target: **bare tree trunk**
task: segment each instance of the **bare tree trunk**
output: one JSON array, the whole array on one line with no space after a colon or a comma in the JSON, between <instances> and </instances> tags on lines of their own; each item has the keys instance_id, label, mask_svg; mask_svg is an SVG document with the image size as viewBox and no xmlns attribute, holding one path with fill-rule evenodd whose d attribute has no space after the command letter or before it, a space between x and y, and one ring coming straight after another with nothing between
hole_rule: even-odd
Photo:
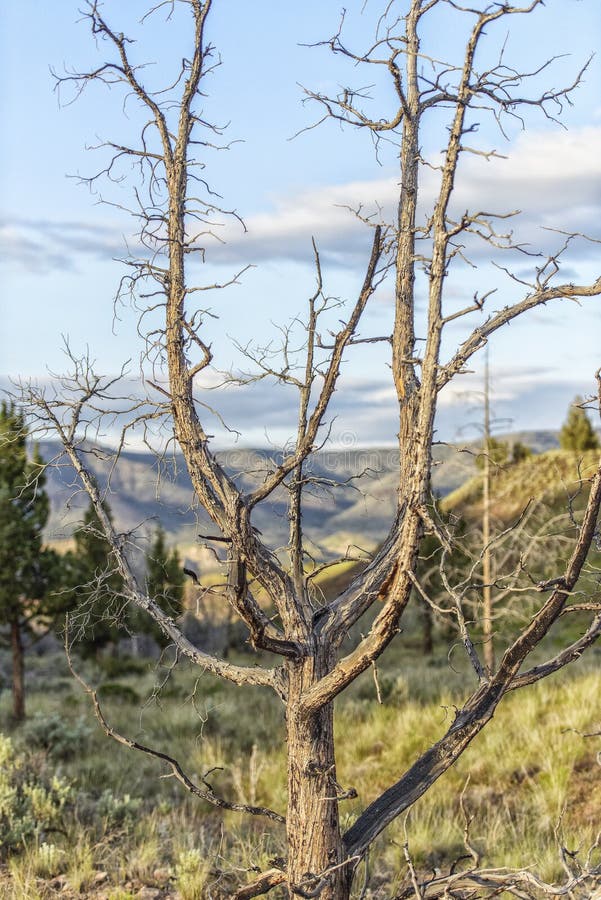
<instances>
[{"instance_id":1,"label":"bare tree trunk","mask_svg":"<svg viewBox=\"0 0 601 900\"><path fill-rule=\"evenodd\" d=\"M120 743L163 761L190 793L221 808L262 816L287 827L287 869L271 868L232 896L247 900L287 881L289 897L349 900L353 869L384 829L408 809L445 773L492 717L504 693L533 683L577 658L601 635L599 609L585 634L550 659L524 672L520 667L567 608L597 530L601 498L601 470L591 482L590 496L573 552L562 576L535 585L542 597L535 615L503 652L497 637L499 663L493 676L492 614L499 590L492 591L494 568L487 550L483 553L484 613L484 665L473 642L461 605L470 595L473 578L458 587L443 581L451 606L440 610L455 615L477 684L444 735L365 808L343 837L340 832L339 803L345 796L335 778L333 700L378 659L396 635L412 592L420 587L416 574L419 543L426 532L435 534L446 556L453 551L452 536L431 511L430 482L437 396L498 330L515 318L554 299L601 296L601 277L589 285L557 284L562 249L534 269L524 297L480 319L445 363L441 350L444 327L460 317L481 313L490 291L462 310L450 305L443 289L453 259L471 252L472 236L515 254L521 248L510 235L498 234L497 224L515 213L466 212L455 222L451 203L459 161L464 152L495 156L464 139L476 130L468 108L491 111L499 123L504 116L519 116L518 107L537 105L550 119L580 82L586 65L569 87L546 92L537 100L517 89L531 75L507 71L501 60L481 76L473 66L480 39L494 21L533 11L544 0L532 0L524 7L492 2L483 12L447 3L477 20L470 25L462 66L451 66L424 55L420 47L421 20L442 3L437 0L408 0L406 16L389 4L376 29L384 36L361 56L345 48L338 33L326 44L361 65L386 63L399 103L392 118L369 118L361 107L363 93L345 89L334 97L308 92L335 119L370 131L376 143L387 134L400 142L400 193L395 224L380 223L358 211L373 230L372 248L361 289L349 315L327 346L321 343L318 316L333 308L323 286L319 252L314 242L317 287L310 300L306 328L304 367L288 354L291 329L286 329L281 357L239 347L256 364L257 378L270 377L299 391L298 435L294 449L272 463L256 488L246 489L217 458L197 394L203 370L218 371L203 320L209 314L197 293L237 284L238 274L224 284L192 284L187 261L205 256L204 237L223 216L236 215L215 205L217 194L192 171L204 163L194 148L219 146L220 129L197 114L205 92L200 82L215 67L214 48L204 40L205 23L214 0L187 0L194 20L194 46L182 65L180 76L168 91L147 89L128 57L129 38L109 27L92 0L86 13L94 32L114 45L113 60L90 72L70 73L58 81L82 90L90 80L121 86L140 101L149 120L134 147L108 142L115 155L105 174L128 156L141 164L147 194L134 193L142 244L157 252L127 259L134 273L122 282L144 304L140 322L151 309L165 307L164 327L147 334L147 360L162 376L167 362L168 385L147 381L160 395L147 415L132 396L132 421L122 430L122 447L130 425L171 415L174 437L185 458L196 498L216 528L211 540L226 542L231 557L226 598L249 633L252 648L282 657L279 665L236 665L194 645L153 598L140 590L123 542L105 511L100 491L78 448L86 403L100 424L114 382L96 377L88 359L74 360L75 374L62 381L66 399L47 400L44 390L31 389L30 407L57 430L70 461L90 497L124 583L123 595L148 613L182 654L202 669L236 684L256 684L275 690L287 709L288 814L218 798L206 782L196 786L173 757L118 734L104 719L94 691L82 682L105 733ZM315 480L308 471L312 454L329 440L330 403L337 387L347 347L376 340L391 343L392 374L399 407L399 462L396 515L380 551L338 596L314 610L308 590L310 552L303 540L302 492ZM446 143L435 200L418 212L421 166L432 164L420 154L422 117L437 109L449 109ZM254 525L253 512L277 490L289 490L289 561L285 566ZM363 338L357 330L371 295L394 269L394 334ZM427 328L415 336L416 272L428 283ZM345 638L370 607L378 610L368 632L337 660ZM485 435L485 510L489 507L490 424ZM23 705L22 650L17 626L16 642ZM235 384L255 381L254 373L232 377ZM433 64L429 76L420 72L424 57ZM488 518L483 523L485 547L491 538ZM567 234L564 250L581 234ZM178 104L172 94L178 84L182 87ZM414 882L414 895L427 896ZM384 23L390 9L394 22Z\"/></svg>"},{"instance_id":2,"label":"bare tree trunk","mask_svg":"<svg viewBox=\"0 0 601 900\"><path fill-rule=\"evenodd\" d=\"M25 716L24 666L24 656L20 625L17 617L11 621L11 633L12 667L13 672L12 683L13 705L13 717L15 721L20 722L24 720Z\"/></svg>"},{"instance_id":3,"label":"bare tree trunk","mask_svg":"<svg viewBox=\"0 0 601 900\"><path fill-rule=\"evenodd\" d=\"M494 670L495 660L494 653L492 613L493 609L492 588L492 565L490 543L491 538L490 523L490 499L491 477L490 456L491 452L490 413L490 391L489 358L487 349L485 360L484 424L484 459L482 524L483 536L483 613L482 620L484 661L486 669L491 674Z\"/></svg>"},{"instance_id":4,"label":"bare tree trunk","mask_svg":"<svg viewBox=\"0 0 601 900\"><path fill-rule=\"evenodd\" d=\"M333 727L333 703L329 703L317 711L310 714L303 713L298 701L301 691L319 678L321 666L318 659L308 658L289 667L290 689L287 716L288 801L287 818L288 872L290 897L319 896L320 900L345 900L349 897L352 871L349 866L338 866L344 858L339 822Z\"/></svg>"},{"instance_id":5,"label":"bare tree trunk","mask_svg":"<svg viewBox=\"0 0 601 900\"><path fill-rule=\"evenodd\" d=\"M426 603L423 603L421 607L422 629L422 653L426 656L431 656L433 652L433 616L432 611Z\"/></svg>"}]
</instances>

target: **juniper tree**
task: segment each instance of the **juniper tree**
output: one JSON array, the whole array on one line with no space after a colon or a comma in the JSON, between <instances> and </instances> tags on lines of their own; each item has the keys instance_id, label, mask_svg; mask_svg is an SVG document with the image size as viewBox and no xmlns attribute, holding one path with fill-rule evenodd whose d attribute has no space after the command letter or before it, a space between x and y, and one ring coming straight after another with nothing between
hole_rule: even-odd
<instances>
[{"instance_id":1,"label":"juniper tree","mask_svg":"<svg viewBox=\"0 0 601 900\"><path fill-rule=\"evenodd\" d=\"M222 808L244 810L284 828L285 858L234 895L246 899L283 884L290 897L348 898L354 876L376 838L441 778L490 720L507 692L523 689L580 657L601 634L601 613L593 604L582 635L570 636L550 658L529 666L528 657L567 610L596 531L601 497L601 471L590 478L589 499L564 570L533 586L527 579L515 589L531 592L533 617L510 634L490 670L484 665L464 608L464 593L448 582L444 611L454 622L472 672L464 701L437 741L426 745L386 789L362 800L355 819L345 828L341 809L351 795L338 784L334 739L334 700L396 640L402 641L401 621L415 591L419 591L418 557L423 536L434 533L446 554L453 541L431 498L431 472L435 414L440 392L465 369L497 330L524 314L566 298L587 298L601 295L601 278L584 284L561 272L578 234L563 235L548 257L530 259L502 224L510 214L470 210L455 214L450 205L460 164L467 153L495 156L478 142L478 121L485 116L501 125L534 109L555 120L582 79L583 68L567 86L537 91L537 80L548 64L526 73L506 65L504 56L482 60L487 36L544 9L542 0L519 6L493 2L464 6L451 0L408 0L404 4L384 3L372 43L357 51L344 43L343 28L322 44L354 66L389 78L393 108L372 110L366 90L349 85L334 95L306 90L326 120L367 133L378 146L385 137L399 150L393 216L357 210L371 241L358 291L325 340L322 315L329 309L318 245L313 246L317 283L309 298L303 326L304 359L292 366L286 339L280 362L256 351L256 377L286 384L298 393L298 426L294 441L268 463L258 482L235 481L220 462L210 432L207 405L195 402L200 376L218 368L225 348L212 346L205 326L210 294L224 285L194 281L191 260L209 258L211 233L228 213L207 177L208 156L222 134L201 111L207 78L217 60L207 34L216 0L150 4L149 15L189 13L189 45L178 54L172 80L161 91L138 62L139 48L89 0L83 13L105 54L101 66L59 79L79 91L98 79L140 105L145 114L139 142L111 139L103 145L114 155L102 172L114 177L122 162L143 176L134 188L133 213L140 228L140 254L130 256L124 285L153 316L142 351L151 412L135 397L130 405L135 422L163 419L186 461L196 501L212 522L211 540L226 542L231 574L226 599L247 628L257 665L234 664L189 641L173 619L139 581L88 468L82 442L88 423L112 403L123 416L123 392L112 379L99 376L85 357L52 396L31 385L27 391L33 410L57 435L93 505L123 581L122 595L149 615L180 654L204 671L239 685L255 685L274 692L281 701L288 790L285 811L246 806L218 797L206 779L195 783L177 760L118 734L96 711L109 736L161 760L190 792ZM395 510L388 533L369 563L338 595L325 601L313 589L311 546L304 537L303 502L312 480L308 462L326 437L330 402L338 389L343 359L367 341L379 341L388 355L391 386L396 394L399 460ZM521 296L494 308L488 289L460 308L444 291L448 272L475 244L492 254L505 252L520 265L510 284ZM284 553L267 544L255 526L254 513L277 492L288 491L289 539ZM462 59L443 62L422 43L422 35L443 11L454 15L454 35L465 32ZM359 331L365 310L386 278L393 308L390 334L362 336ZM423 180L432 164L422 158L423 131L430 119L441 127L443 149L434 196L424 191ZM467 335L449 351L447 325L462 318ZM427 297L426 324L418 329L418 275ZM450 882L435 879L428 897L448 889ZM477 890L484 876L475 865L471 885ZM486 882L500 893L498 871ZM417 881L411 895L426 896Z\"/></svg>"},{"instance_id":2,"label":"juniper tree","mask_svg":"<svg viewBox=\"0 0 601 900\"><path fill-rule=\"evenodd\" d=\"M160 525L155 531L152 542L146 555L146 590L149 596L154 598L168 614L177 619L183 611L184 589L184 583L185 577L177 548L167 549L165 530ZM138 615L136 619L136 627L148 631L163 644L165 640L164 634L148 616Z\"/></svg>"},{"instance_id":3,"label":"juniper tree","mask_svg":"<svg viewBox=\"0 0 601 900\"><path fill-rule=\"evenodd\" d=\"M3 402L0 408L0 626L8 632L7 638L10 643L12 660L13 717L18 721L25 717L25 683L24 636L36 622L40 630L60 611L63 601L60 593L53 593L59 588L61 577L61 561L58 555L43 545L43 530L49 516L49 500L45 488L44 466L37 447L30 456L27 444L28 432L23 415L15 406Z\"/></svg>"},{"instance_id":4,"label":"juniper tree","mask_svg":"<svg viewBox=\"0 0 601 900\"><path fill-rule=\"evenodd\" d=\"M77 630L81 648L85 654L97 654L109 645L117 641L122 634L121 628L127 621L128 604L123 595L123 579L115 560L111 544L107 540L99 513L91 501L86 509L82 520L74 535L75 549L65 555L65 565L70 585L69 593L72 610L72 621ZM113 519L110 505L103 499L102 504L103 516L112 524Z\"/></svg>"},{"instance_id":5,"label":"juniper tree","mask_svg":"<svg viewBox=\"0 0 601 900\"><path fill-rule=\"evenodd\" d=\"M560 432L560 448L568 451L581 452L599 449L599 441L585 410L582 405L584 401L582 397L576 397L569 410L567 418Z\"/></svg>"}]
</instances>

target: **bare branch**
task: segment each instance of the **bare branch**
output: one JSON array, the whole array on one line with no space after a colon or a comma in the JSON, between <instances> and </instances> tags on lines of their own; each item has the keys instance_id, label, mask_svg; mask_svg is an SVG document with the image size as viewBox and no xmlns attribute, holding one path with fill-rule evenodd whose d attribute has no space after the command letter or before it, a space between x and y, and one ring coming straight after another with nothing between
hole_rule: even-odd
<instances>
[{"instance_id":1,"label":"bare branch","mask_svg":"<svg viewBox=\"0 0 601 900\"><path fill-rule=\"evenodd\" d=\"M65 646L69 668L72 674L92 701L95 715L105 734L117 742L127 747L149 755L165 763L171 768L172 774L191 794L221 809L248 813L252 815L266 817L274 821L285 824L285 818L279 814L267 808L247 805L228 801L216 794L204 776L202 780L202 787L194 783L183 770L177 760L167 754L144 745L135 740L125 737L108 724L100 705L96 691L88 685L74 669L70 655L68 622L65 631Z\"/></svg>"},{"instance_id":2,"label":"bare branch","mask_svg":"<svg viewBox=\"0 0 601 900\"><path fill-rule=\"evenodd\" d=\"M591 491L576 545L566 566L562 585L554 590L546 602L533 617L529 625L505 652L494 676L480 687L457 713L454 721L447 733L418 759L395 785L388 789L367 808L345 835L344 839L348 854L361 853L390 822L413 804L453 763L490 719L503 696L514 687L521 686L518 671L524 660L556 621L580 575L596 528L601 506L601 464L591 484ZM563 663L569 662L569 653Z\"/></svg>"},{"instance_id":3,"label":"bare branch","mask_svg":"<svg viewBox=\"0 0 601 900\"><path fill-rule=\"evenodd\" d=\"M248 501L251 507L270 495L273 491L284 479L311 451L337 383L344 351L355 332L366 305L375 288L375 279L378 265L382 251L382 226L375 226L371 254L362 289L349 319L345 326L336 336L334 347L317 401L308 419L304 435L294 454L289 457L268 477L260 488L253 492Z\"/></svg>"},{"instance_id":4,"label":"bare branch","mask_svg":"<svg viewBox=\"0 0 601 900\"><path fill-rule=\"evenodd\" d=\"M581 285L567 284L534 292L519 302L503 309L489 317L483 325L476 329L472 333L461 345L451 360L442 367L437 382L437 389L441 390L454 376L461 371L467 362L477 351L485 346L490 335L513 319L529 310L545 304L550 300L559 299L575 299L581 297L597 296L601 294L601 277L590 285Z\"/></svg>"},{"instance_id":5,"label":"bare branch","mask_svg":"<svg viewBox=\"0 0 601 900\"><path fill-rule=\"evenodd\" d=\"M250 900L254 897L266 894L273 888L286 881L286 874L281 869L273 868L261 874L257 879L238 889L232 897L232 900Z\"/></svg>"}]
</instances>

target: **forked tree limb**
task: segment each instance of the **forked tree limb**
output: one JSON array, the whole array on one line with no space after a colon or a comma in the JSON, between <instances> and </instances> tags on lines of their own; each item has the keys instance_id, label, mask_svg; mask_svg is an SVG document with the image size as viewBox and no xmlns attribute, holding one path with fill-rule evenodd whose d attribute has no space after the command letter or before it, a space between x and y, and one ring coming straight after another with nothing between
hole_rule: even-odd
<instances>
[{"instance_id":1,"label":"forked tree limb","mask_svg":"<svg viewBox=\"0 0 601 900\"><path fill-rule=\"evenodd\" d=\"M78 420L74 418L69 429L65 428L46 399L39 395L37 402L59 435L64 449L93 506L123 581L128 598L151 616L163 632L183 654L202 668L237 684L250 684L270 686L281 695L283 688L283 679L275 669L268 669L258 666L250 667L234 665L200 649L190 642L176 624L151 597L141 591L122 542L107 513L95 481L78 454L74 435Z\"/></svg>"},{"instance_id":2,"label":"forked tree limb","mask_svg":"<svg viewBox=\"0 0 601 900\"><path fill-rule=\"evenodd\" d=\"M248 496L247 501L251 508L268 497L285 478L291 472L314 450L314 444L339 378L344 351L355 333L368 301L374 291L378 266L383 250L383 240L382 227L378 225L374 230L371 252L362 287L355 305L347 322L341 330L336 334L334 344L319 396L312 411L309 415L300 440L294 453L284 460L271 475L266 478L263 484Z\"/></svg>"},{"instance_id":3,"label":"forked tree limb","mask_svg":"<svg viewBox=\"0 0 601 900\"><path fill-rule=\"evenodd\" d=\"M576 641L545 662L537 665L516 676L509 685L508 690L514 690L534 683L550 675L580 658L585 651L601 637L601 612L593 620L583 635ZM563 610L569 612L572 607L567 607Z\"/></svg>"},{"instance_id":4,"label":"forked tree limb","mask_svg":"<svg viewBox=\"0 0 601 900\"><path fill-rule=\"evenodd\" d=\"M349 855L364 852L386 826L417 801L441 775L445 773L492 717L503 696L512 688L531 683L527 678L520 684L518 672L525 658L539 643L559 616L578 580L597 529L601 502L601 464L591 484L590 494L576 545L566 566L561 587L556 588L513 643L505 652L494 676L477 690L457 713L455 720L446 734L423 754L398 781L370 804L344 836L344 844ZM575 657L571 652L557 660L556 668L569 663Z\"/></svg>"},{"instance_id":5,"label":"forked tree limb","mask_svg":"<svg viewBox=\"0 0 601 900\"><path fill-rule=\"evenodd\" d=\"M455 375L460 372L471 357L479 350L485 346L490 336L501 327L529 310L556 299L577 299L583 297L597 296L601 295L601 277L589 285L582 285L566 284L534 292L519 302L503 309L491 316L480 326L463 342L449 362L441 366L440 372L437 382L438 391L448 384Z\"/></svg>"}]
</instances>

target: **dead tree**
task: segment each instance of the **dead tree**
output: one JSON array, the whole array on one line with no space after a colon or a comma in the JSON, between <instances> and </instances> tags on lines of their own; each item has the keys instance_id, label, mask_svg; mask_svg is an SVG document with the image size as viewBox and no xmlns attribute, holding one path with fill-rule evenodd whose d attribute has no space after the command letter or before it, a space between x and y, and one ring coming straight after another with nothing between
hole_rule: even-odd
<instances>
[{"instance_id":1,"label":"dead tree","mask_svg":"<svg viewBox=\"0 0 601 900\"><path fill-rule=\"evenodd\" d=\"M343 43L342 29L324 44L359 67L385 73L392 85L396 107L388 114L370 115L363 92L350 87L333 97L306 91L327 118L398 143L399 185L394 222L363 215L372 237L361 286L347 317L326 343L320 337L320 318L328 306L316 250L317 287L308 304L303 367L264 362L262 369L299 389L298 431L293 445L252 490L243 491L218 461L195 390L200 375L216 364L202 325L207 311L197 300L220 285L193 285L189 260L208 254L214 217L227 214L203 177L208 147L219 144L221 132L197 111L204 80L217 61L207 37L211 10L220 0L187 0L156 3L147 14L184 10L190 15L190 45L182 51L180 72L165 93L145 85L145 70L131 62L132 42L106 19L99 3L87 0L84 13L107 60L92 71L60 76L60 87L82 91L90 81L100 81L133 97L146 114L138 144L107 143L112 159L101 174L112 177L123 160L140 164L134 212L140 225L140 256L128 258L129 272L121 286L165 317L159 329L145 335L146 379L155 390L151 413L141 400L132 404L133 421L166 418L186 461L196 498L227 545L236 570L228 594L258 653L270 652L282 660L278 665L235 665L192 644L138 583L129 564L123 536L116 534L104 511L101 494L87 468L83 440L91 415L102 415L119 389L80 359L73 375L53 392L27 387L30 417L57 432L106 533L129 600L150 614L179 653L203 669L234 683L259 685L278 694L285 710L288 799L285 814L254 807L246 811L286 823L287 860L238 892L248 898L285 883L290 896L343 900L349 896L354 873L374 840L444 774L493 716L505 693L527 687L581 656L601 634L601 609L593 608L584 634L545 662L529 668L526 660L566 609L597 531L601 494L601 469L590 480L588 501L564 572L554 572L531 593L538 599L533 616L498 652L497 666L488 672L458 607L458 624L474 675L472 691L444 735L365 808L347 831L341 829L333 727L334 699L381 656L396 635L417 583L416 566L422 536L439 530L430 491L434 420L440 391L469 364L496 331L528 311L566 298L583 300L601 294L601 277L588 285L560 280L564 257L578 235L562 235L558 252L544 259L523 254L520 262L532 265L532 278L521 276L523 298L494 310L486 293L458 311L444 298L448 269L476 241L485 241L493 251L521 252L515 239L498 229L509 214L472 210L455 219L449 209L460 161L468 153L488 154L475 143L475 116L492 116L502 128L506 117L518 117L533 109L555 119L581 80L583 69L568 86L531 95L528 85L551 61L531 73L517 72L501 59L485 65L478 62L485 34L531 14L543 14L541 0L518 6L494 2L463 6L453 0L409 0L404 4L385 4L373 43L366 51L353 51ZM396 512L387 536L371 561L336 598L317 606L310 590L303 539L303 500L308 462L325 436L329 405L339 381L343 357L364 341L357 331L369 300L386 276L394 294L394 329L382 342L391 348L391 374L397 394L399 463ZM430 58L419 44L424 21L451 9L468 35L460 65ZM437 194L430 208L422 212L420 186L426 164L420 149L420 131L432 111L448 117ZM253 511L283 486L288 489L290 530L287 562L276 555L253 526ZM130 741L132 747L159 756L186 787L207 800L232 809L207 786L194 785L176 760ZM447 325L459 317L475 317L474 328L449 357L442 354L441 341ZM427 329L416 334L416 277L428 284ZM340 650L352 627L371 611L377 613L351 649ZM498 887L499 873L481 875ZM270 602L258 602L254 584Z\"/></svg>"}]
</instances>

